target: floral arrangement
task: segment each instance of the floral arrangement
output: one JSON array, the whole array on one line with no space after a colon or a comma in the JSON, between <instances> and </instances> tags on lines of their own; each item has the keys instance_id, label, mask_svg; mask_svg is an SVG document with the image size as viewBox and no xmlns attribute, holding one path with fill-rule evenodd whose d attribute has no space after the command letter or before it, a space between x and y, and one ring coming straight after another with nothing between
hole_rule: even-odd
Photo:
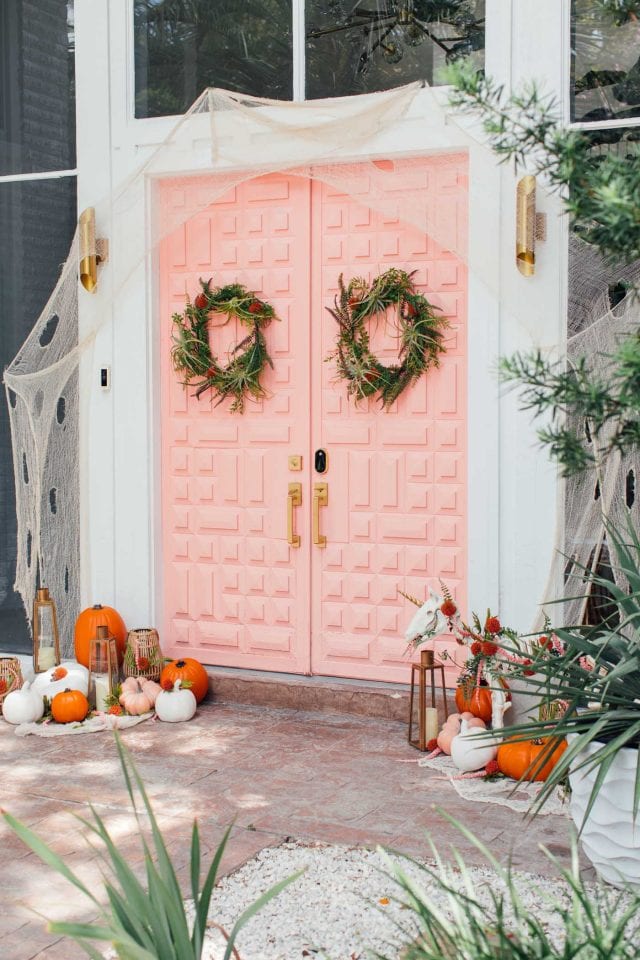
<instances>
[{"instance_id":1,"label":"floral arrangement","mask_svg":"<svg viewBox=\"0 0 640 960\"><path fill-rule=\"evenodd\" d=\"M442 594L438 595L430 589L427 601L423 603L400 590L401 595L419 607L404 634L410 649L416 649L436 636L449 633L459 644L468 647L468 657L458 677L458 683L467 697L473 688L481 686L503 686L506 675L533 677L542 658L561 657L564 653L564 646L555 634L524 638L511 628L503 626L499 618L488 609L483 623L475 612L470 626L463 620L456 602L446 584L440 581ZM444 651L441 655L441 659L453 659ZM545 632L550 623L545 619Z\"/></svg>"}]
</instances>

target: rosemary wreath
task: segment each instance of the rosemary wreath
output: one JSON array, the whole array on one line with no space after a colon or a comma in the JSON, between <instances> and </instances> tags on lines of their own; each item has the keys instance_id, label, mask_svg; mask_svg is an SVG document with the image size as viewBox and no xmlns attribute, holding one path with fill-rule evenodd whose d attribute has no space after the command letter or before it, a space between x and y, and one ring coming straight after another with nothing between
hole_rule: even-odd
<instances>
[{"instance_id":1,"label":"rosemary wreath","mask_svg":"<svg viewBox=\"0 0 640 960\"><path fill-rule=\"evenodd\" d=\"M377 394L384 409L388 409L406 388L417 380L432 366L439 366L440 355L445 349L443 343L444 331L449 325L445 318L436 316L437 307L431 304L413 285L412 278L415 274L393 268L376 277L370 285L360 278L354 278L345 285L342 274L338 279L339 291L334 300L334 308L326 308L338 323L339 331L336 347L326 359L336 363L338 379L346 381L348 394L357 401ZM398 363L386 367L371 351L367 320L385 314L389 307L396 307L396 326L400 345Z\"/></svg>"},{"instance_id":2,"label":"rosemary wreath","mask_svg":"<svg viewBox=\"0 0 640 960\"><path fill-rule=\"evenodd\" d=\"M201 290L191 302L188 298L184 313L173 313L172 358L174 370L182 375L185 387L195 380L195 395L198 399L208 388L218 400L216 406L228 398L232 398L231 412L243 412L246 398L263 399L267 393L259 380L266 364L274 368L269 354L263 330L276 316L274 308L238 283L216 288L211 288L211 282L200 279ZM212 351L209 342L209 323L211 314L227 315L222 325L235 318L249 329L250 333L229 351L227 365L222 365Z\"/></svg>"}]
</instances>

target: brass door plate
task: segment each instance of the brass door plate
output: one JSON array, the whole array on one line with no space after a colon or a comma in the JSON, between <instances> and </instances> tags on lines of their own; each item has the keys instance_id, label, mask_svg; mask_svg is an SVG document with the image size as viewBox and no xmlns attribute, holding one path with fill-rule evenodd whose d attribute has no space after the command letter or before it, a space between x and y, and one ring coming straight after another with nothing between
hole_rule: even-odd
<instances>
[{"instance_id":1,"label":"brass door plate","mask_svg":"<svg viewBox=\"0 0 640 960\"><path fill-rule=\"evenodd\" d=\"M303 460L302 455L290 455L288 458L288 462L289 470L293 472L297 472L303 470Z\"/></svg>"}]
</instances>

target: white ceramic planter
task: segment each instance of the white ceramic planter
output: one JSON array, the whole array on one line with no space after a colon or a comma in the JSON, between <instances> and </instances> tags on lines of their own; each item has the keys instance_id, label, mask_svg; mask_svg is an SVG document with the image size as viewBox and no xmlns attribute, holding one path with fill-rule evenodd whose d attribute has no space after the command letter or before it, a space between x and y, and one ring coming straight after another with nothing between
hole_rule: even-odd
<instances>
[{"instance_id":1,"label":"white ceramic planter","mask_svg":"<svg viewBox=\"0 0 640 960\"><path fill-rule=\"evenodd\" d=\"M623 749L618 752L606 776L584 827L580 838L584 852L601 878L617 887L629 884L640 889L640 815L634 824L633 815L633 803L637 758L637 749ZM570 775L571 795L570 810L577 829L581 827L598 771L597 767L589 771L580 770ZM591 755L599 748L592 743L580 757Z\"/></svg>"}]
</instances>

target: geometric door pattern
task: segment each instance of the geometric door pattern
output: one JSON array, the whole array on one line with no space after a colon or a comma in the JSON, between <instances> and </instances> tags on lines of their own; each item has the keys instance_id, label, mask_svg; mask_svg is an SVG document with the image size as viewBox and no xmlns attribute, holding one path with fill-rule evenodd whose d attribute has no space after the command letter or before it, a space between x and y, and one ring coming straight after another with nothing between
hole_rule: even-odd
<instances>
[{"instance_id":1,"label":"geometric door pattern","mask_svg":"<svg viewBox=\"0 0 640 960\"><path fill-rule=\"evenodd\" d=\"M397 586L421 598L442 577L465 609L467 510L466 443L466 270L458 258L415 229L367 207L368 181L363 167L361 196L345 196L319 181L277 173L245 182L174 233L161 250L162 486L164 597L163 644L174 654L192 655L209 664L404 682L408 673L402 634L415 608L397 594ZM414 270L417 287L451 320L441 369L431 371L385 412L373 400L354 406L325 358L335 343L335 322L324 307L332 305L339 275L371 278L392 266ZM272 303L280 319L266 330L275 369L264 377L270 398L248 406L242 417L193 397L179 384L170 364L170 318L198 288L198 278L213 276L216 284L238 281ZM430 214L467 230L466 156L427 159L418 167L396 161L396 190L427 191ZM297 550L287 543L287 487L292 480L303 483L303 502L295 515L302 546ZM311 544L312 489L319 479L328 485L328 505L320 510L326 549ZM206 190L206 179L162 183L161 202L166 205L190 205L185 190ZM373 349L384 362L395 362L398 348L390 324L371 326ZM218 328L213 317L211 336L218 355L239 338L234 328ZM313 469L313 452L320 447L328 452L328 471L320 477ZM303 471L289 473L288 458L294 453L303 457Z\"/></svg>"}]
</instances>

